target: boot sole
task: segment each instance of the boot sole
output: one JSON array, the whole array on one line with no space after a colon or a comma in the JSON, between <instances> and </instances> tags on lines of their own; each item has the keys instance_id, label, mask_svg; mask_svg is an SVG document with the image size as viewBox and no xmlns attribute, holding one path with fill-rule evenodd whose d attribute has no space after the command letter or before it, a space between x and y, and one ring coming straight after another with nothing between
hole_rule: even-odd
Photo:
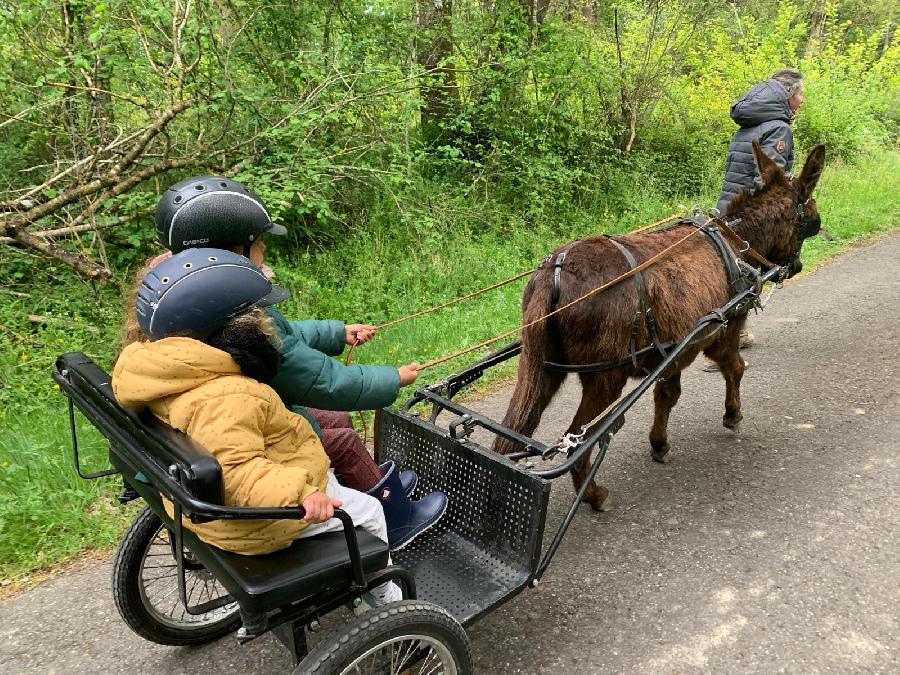
<instances>
[{"instance_id":1,"label":"boot sole","mask_svg":"<svg viewBox=\"0 0 900 675\"><path fill-rule=\"evenodd\" d=\"M395 552L401 550L407 546L420 536L431 529L433 527L443 518L449 505L449 498L440 513L434 520L432 523L415 534L399 546L389 548L390 552Z\"/></svg>"}]
</instances>

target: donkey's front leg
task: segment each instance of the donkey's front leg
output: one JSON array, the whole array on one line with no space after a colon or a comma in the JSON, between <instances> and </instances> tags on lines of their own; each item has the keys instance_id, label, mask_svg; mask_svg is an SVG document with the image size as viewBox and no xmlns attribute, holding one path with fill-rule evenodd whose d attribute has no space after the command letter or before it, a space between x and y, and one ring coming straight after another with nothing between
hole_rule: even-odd
<instances>
[{"instance_id":1,"label":"donkey's front leg","mask_svg":"<svg viewBox=\"0 0 900 675\"><path fill-rule=\"evenodd\" d=\"M718 364L726 383L726 391L725 414L723 418L723 426L737 432L739 424L742 419L740 395L740 382L745 369L745 364L740 354L739 346L740 338L740 331L745 322L739 318L728 323L723 334L719 340L703 351Z\"/></svg>"},{"instance_id":2,"label":"donkey's front leg","mask_svg":"<svg viewBox=\"0 0 900 675\"><path fill-rule=\"evenodd\" d=\"M740 384L745 368L745 364L736 344L734 350L724 355L719 361L720 369L726 383L725 415L723 417L723 425L736 432L742 419L740 393Z\"/></svg>"},{"instance_id":3,"label":"donkey's front leg","mask_svg":"<svg viewBox=\"0 0 900 675\"><path fill-rule=\"evenodd\" d=\"M668 441L667 428L670 412L679 399L681 393L680 370L670 377L658 380L654 388L654 420L650 432L651 456L656 462L666 463L670 460L669 453L671 449Z\"/></svg>"}]
</instances>

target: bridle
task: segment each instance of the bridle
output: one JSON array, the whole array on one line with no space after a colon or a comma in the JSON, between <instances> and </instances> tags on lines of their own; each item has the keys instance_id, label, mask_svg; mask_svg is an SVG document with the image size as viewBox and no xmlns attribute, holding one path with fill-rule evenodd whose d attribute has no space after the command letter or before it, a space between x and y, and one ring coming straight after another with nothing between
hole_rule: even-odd
<instances>
[{"instance_id":1,"label":"bridle","mask_svg":"<svg viewBox=\"0 0 900 675\"><path fill-rule=\"evenodd\" d=\"M806 209L813 197L802 200L796 177L792 176L789 182L791 187L795 194L795 211L797 219L795 225L798 244L796 250L789 258L785 264L789 271L787 276L792 276L801 270L800 254L804 240L817 235L821 230L821 219L817 212L813 217L807 217Z\"/></svg>"}]
</instances>

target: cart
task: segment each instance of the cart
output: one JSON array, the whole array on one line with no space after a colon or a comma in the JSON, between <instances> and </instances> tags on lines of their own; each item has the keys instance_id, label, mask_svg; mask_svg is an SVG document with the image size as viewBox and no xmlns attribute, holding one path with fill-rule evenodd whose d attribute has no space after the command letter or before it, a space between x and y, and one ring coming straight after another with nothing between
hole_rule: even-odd
<instances>
[{"instance_id":1,"label":"cart","mask_svg":"<svg viewBox=\"0 0 900 675\"><path fill-rule=\"evenodd\" d=\"M376 427L376 450L381 460L390 459L419 473L418 494L442 489L450 499L447 513L430 532L394 554L389 567L387 544L354 526L346 513L336 509L345 531L298 540L289 548L269 555L243 556L208 546L183 525L182 517L197 523L217 519L304 518L303 507L275 508L223 507L221 468L209 453L151 416L119 407L112 393L109 375L80 352L60 356L53 377L68 398L75 466L84 479L120 473L126 485L121 502L142 498L146 503L122 539L113 566L113 591L121 616L135 632L154 642L171 645L199 645L234 632L242 644L272 631L295 657L295 673L413 672L472 673L473 667L466 627L530 586L536 586L547 569L628 410L694 341L755 305L763 282L780 278L781 270L773 267L754 287L738 293L724 306L703 317L681 343L673 346L641 383L594 424L549 446L515 432L452 399L494 365L518 355L519 343L510 344L437 384L419 389L400 411L381 410ZM400 584L405 600L368 611L308 649L307 632L319 629L321 617L342 606L358 606L363 593L390 579ZM552 481L597 447L588 477L546 549L542 544ZM109 440L111 469L88 474L81 471L75 420L76 408ZM472 440L476 428L513 440L522 450L502 457ZM538 462L562 456L561 463Z\"/></svg>"}]
</instances>

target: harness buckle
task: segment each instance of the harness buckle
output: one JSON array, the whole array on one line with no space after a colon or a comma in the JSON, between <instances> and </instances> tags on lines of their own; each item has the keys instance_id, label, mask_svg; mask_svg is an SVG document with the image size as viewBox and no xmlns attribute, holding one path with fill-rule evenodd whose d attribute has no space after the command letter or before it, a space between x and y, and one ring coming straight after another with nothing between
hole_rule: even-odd
<instances>
[{"instance_id":1,"label":"harness buckle","mask_svg":"<svg viewBox=\"0 0 900 675\"><path fill-rule=\"evenodd\" d=\"M572 433L566 433L557 445L547 449L542 455L542 459L546 460L551 458L560 452L564 452L569 453L579 445L584 438L586 433L586 426L582 426L580 432L576 434Z\"/></svg>"}]
</instances>

